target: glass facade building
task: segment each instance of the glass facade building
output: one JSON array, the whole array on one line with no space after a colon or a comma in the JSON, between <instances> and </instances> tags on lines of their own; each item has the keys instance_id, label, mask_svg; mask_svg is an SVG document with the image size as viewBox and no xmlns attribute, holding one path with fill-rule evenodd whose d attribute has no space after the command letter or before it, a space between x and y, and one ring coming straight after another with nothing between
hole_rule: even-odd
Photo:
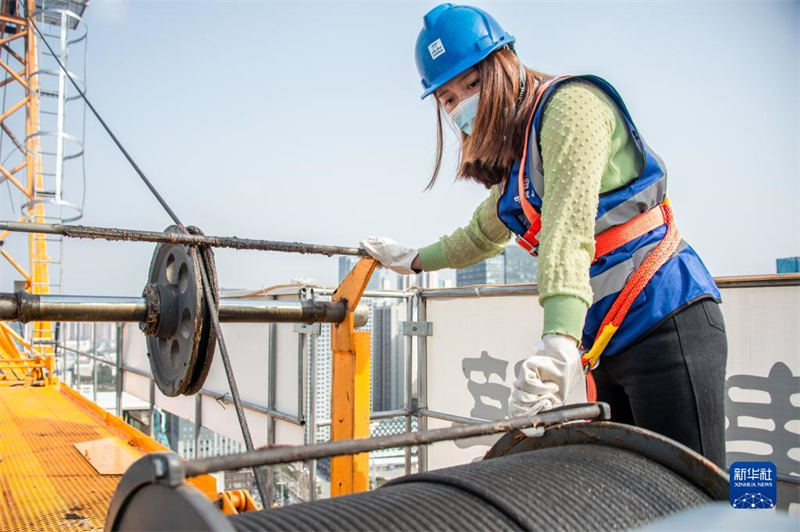
<instances>
[{"instance_id":1,"label":"glass facade building","mask_svg":"<svg viewBox=\"0 0 800 532\"><path fill-rule=\"evenodd\" d=\"M456 271L456 286L463 286L477 284L503 284L532 283L537 281L538 266L537 259L515 244L511 244L504 249L502 253L473 265Z\"/></svg>"}]
</instances>

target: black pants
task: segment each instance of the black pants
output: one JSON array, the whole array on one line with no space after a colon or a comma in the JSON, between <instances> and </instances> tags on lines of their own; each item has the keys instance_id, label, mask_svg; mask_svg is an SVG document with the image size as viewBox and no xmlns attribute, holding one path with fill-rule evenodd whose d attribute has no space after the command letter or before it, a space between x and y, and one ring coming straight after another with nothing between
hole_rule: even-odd
<instances>
[{"instance_id":1,"label":"black pants","mask_svg":"<svg viewBox=\"0 0 800 532\"><path fill-rule=\"evenodd\" d=\"M634 425L651 430L676 440L703 455L724 469L725 464L724 415L724 388L727 353L727 343L723 319L718 303L712 299L703 298L678 311L625 350L613 356L602 357L600 365L593 371L599 400L610 404L613 421Z\"/></svg>"}]
</instances>

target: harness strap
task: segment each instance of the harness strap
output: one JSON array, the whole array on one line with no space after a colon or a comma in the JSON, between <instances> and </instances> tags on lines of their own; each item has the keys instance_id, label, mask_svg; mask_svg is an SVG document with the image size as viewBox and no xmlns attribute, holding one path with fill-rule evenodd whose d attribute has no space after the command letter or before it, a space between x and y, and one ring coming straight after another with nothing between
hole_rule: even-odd
<instances>
[{"instance_id":1,"label":"harness strap","mask_svg":"<svg viewBox=\"0 0 800 532\"><path fill-rule=\"evenodd\" d=\"M524 183L524 171L526 164L527 155L530 131L533 120L541 98L550 86L555 82L571 76L563 75L546 80L542 85L536 97L526 128L526 135L519 167L518 178L518 192L521 206L526 217L530 222L531 226L524 237L526 242L534 248L537 244L535 237L541 227L541 222L539 214L527 199ZM536 222L538 227L531 237L527 238ZM531 251L525 245L522 246Z\"/></svg>"},{"instance_id":2,"label":"harness strap","mask_svg":"<svg viewBox=\"0 0 800 532\"><path fill-rule=\"evenodd\" d=\"M595 248L594 261L639 237L665 224L666 220L661 203L660 204L620 225L608 229L595 237Z\"/></svg>"},{"instance_id":3,"label":"harness strap","mask_svg":"<svg viewBox=\"0 0 800 532\"><path fill-rule=\"evenodd\" d=\"M591 349L583 355L582 360L585 369L590 370L596 366L601 355L622 323L635 300L654 275L672 255L679 245L681 238L680 232L675 224L669 198L665 199L658 207L662 211L664 220L667 226L666 235L633 273L624 287L620 292L609 311L603 320Z\"/></svg>"}]
</instances>

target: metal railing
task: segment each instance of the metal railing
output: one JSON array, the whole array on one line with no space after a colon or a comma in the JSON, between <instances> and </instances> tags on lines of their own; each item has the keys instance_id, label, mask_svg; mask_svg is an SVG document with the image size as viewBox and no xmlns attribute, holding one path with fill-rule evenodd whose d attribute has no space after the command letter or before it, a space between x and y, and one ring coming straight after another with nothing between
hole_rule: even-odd
<instances>
[{"instance_id":1,"label":"metal railing","mask_svg":"<svg viewBox=\"0 0 800 532\"><path fill-rule=\"evenodd\" d=\"M276 407L276 392L279 384L276 380L276 368L278 361L277 324L269 323L266 350L267 370L264 402L243 401L243 409L267 416L266 441L268 445L276 444L276 422L282 422L303 428L303 444L317 444L317 429L331 425L331 419L318 417L315 404L319 383L314 371L318 366L318 341L322 333L321 327L296 325L294 331L298 336L297 347L298 378L297 387L297 414L287 413ZM399 333L404 335L402 358L404 362L402 382L404 390L402 408L370 412L370 421L377 421L398 418L404 419L401 434L413 432L415 424L420 431L428 429L428 420L433 419L459 425L476 425L488 420L429 408L428 401L429 382L428 377L428 337L412 327L401 327ZM368 291L362 300L385 298L399 300L405 305L405 322L418 325L426 323L429 301L508 296L537 296L537 285L484 285L479 286L438 289L415 289L405 292ZM85 353L78 355L100 363L116 366L117 414L121 413L121 399L126 373L148 378L150 388L149 407L151 412L156 408L152 375L147 371L125 364L122 351L123 327L117 329L117 353L113 362ZM753 278L749 284L747 278L718 279L720 286L726 288L777 286L800 286L800 275L778 276ZM404 447L403 472L424 471L428 469L427 444L416 447L416 469L413 447ZM232 403L228 392L205 387L197 394L198 406L203 397L226 403ZM305 463L310 486L315 486L316 466L314 459ZM195 423L202 426L199 405ZM315 498L316 489L310 489L308 500ZM316 289L318 295L327 295L330 291ZM76 351L60 346L61 353Z\"/></svg>"}]
</instances>

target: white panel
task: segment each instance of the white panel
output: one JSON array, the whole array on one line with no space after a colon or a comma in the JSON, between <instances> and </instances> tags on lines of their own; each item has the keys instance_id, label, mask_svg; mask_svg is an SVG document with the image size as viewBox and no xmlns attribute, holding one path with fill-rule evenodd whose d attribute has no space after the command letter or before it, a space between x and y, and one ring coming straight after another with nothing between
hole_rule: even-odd
<instances>
[{"instance_id":1,"label":"white panel","mask_svg":"<svg viewBox=\"0 0 800 532\"><path fill-rule=\"evenodd\" d=\"M728 462L754 460L768 460L775 463L781 474L800 474L800 457L792 455L791 449L798 447L799 437L789 428L800 422L800 408L792 403L791 396L800 392L800 294L800 286L777 287L728 288L722 291L722 305L729 347L727 368L726 431Z\"/></svg>"},{"instance_id":2,"label":"white panel","mask_svg":"<svg viewBox=\"0 0 800 532\"><path fill-rule=\"evenodd\" d=\"M236 412L233 403L222 402L207 396L203 396L201 403L202 426L240 442L244 441ZM259 447L267 444L267 415L245 408L245 416L247 420L254 446Z\"/></svg>"},{"instance_id":3,"label":"white panel","mask_svg":"<svg viewBox=\"0 0 800 532\"><path fill-rule=\"evenodd\" d=\"M146 337L139 328L138 324L130 323L123 324L123 365L138 369L150 373L150 367L149 360L147 356Z\"/></svg>"},{"instance_id":4,"label":"white panel","mask_svg":"<svg viewBox=\"0 0 800 532\"><path fill-rule=\"evenodd\" d=\"M721 307L724 315L729 348L727 375L744 374L762 376L767 376L774 363L781 361L789 367L794 375L800 375L800 286L781 287L731 288L722 291L723 303Z\"/></svg>"},{"instance_id":5,"label":"white panel","mask_svg":"<svg viewBox=\"0 0 800 532\"><path fill-rule=\"evenodd\" d=\"M294 324L281 323L276 325L277 336L276 349L276 409L284 413L297 416L298 412L298 334L294 332Z\"/></svg>"},{"instance_id":6,"label":"white panel","mask_svg":"<svg viewBox=\"0 0 800 532\"><path fill-rule=\"evenodd\" d=\"M150 398L150 382L148 378L129 372L124 372L123 383L123 390L145 401L149 404Z\"/></svg>"},{"instance_id":7,"label":"white panel","mask_svg":"<svg viewBox=\"0 0 800 532\"><path fill-rule=\"evenodd\" d=\"M725 318L729 349L727 369L728 387L740 382L750 382L753 386L730 388L727 402L729 451L760 453L767 442L774 448L796 445L796 435L782 428L798 419L798 408L792 403L791 392L796 394L800 377L800 286L786 287L724 288L722 310ZM514 365L530 354L541 333L543 313L535 296L509 296L427 301L428 320L434 322L434 335L428 339L428 405L429 409L464 416L496 419L507 403L514 377ZM468 462L481 456L489 447L487 439L483 445L440 443L429 448L429 467L433 469ZM730 424L739 422L736 410L740 405L748 411L760 405L764 407L759 440L744 441L733 439ZM784 464L780 469L787 473L800 471L797 460L776 455L770 458ZM429 428L449 426L447 422L429 419ZM583 398L572 395L569 402L580 402Z\"/></svg>"},{"instance_id":8,"label":"white panel","mask_svg":"<svg viewBox=\"0 0 800 532\"><path fill-rule=\"evenodd\" d=\"M195 396L187 396L167 397L155 386L155 405L159 408L185 419L194 422L195 416Z\"/></svg>"},{"instance_id":9,"label":"white panel","mask_svg":"<svg viewBox=\"0 0 800 532\"><path fill-rule=\"evenodd\" d=\"M268 324L249 324L223 323L222 330L236 381L242 400L258 404L266 404L267 398L268 368L267 356L268 344ZM229 393L230 389L218 345L214 355L211 369L203 387L216 393Z\"/></svg>"},{"instance_id":10,"label":"white panel","mask_svg":"<svg viewBox=\"0 0 800 532\"><path fill-rule=\"evenodd\" d=\"M435 299L427 301L427 318L434 323L434 334L428 338L428 409L466 417L495 420L506 416L515 374L515 366L533 353L534 346L541 338L543 315L536 296L504 296L496 297L442 300ZM483 455L489 448L489 444L467 446L462 443L438 443L429 455L429 467L433 469L470 461ZM578 385L568 399L570 403L585 401L585 388ZM431 421L429 426L450 426L446 423Z\"/></svg>"},{"instance_id":11,"label":"white panel","mask_svg":"<svg viewBox=\"0 0 800 532\"><path fill-rule=\"evenodd\" d=\"M276 420L275 427L275 441L276 445L304 445L304 428L300 426L280 420Z\"/></svg>"}]
</instances>

